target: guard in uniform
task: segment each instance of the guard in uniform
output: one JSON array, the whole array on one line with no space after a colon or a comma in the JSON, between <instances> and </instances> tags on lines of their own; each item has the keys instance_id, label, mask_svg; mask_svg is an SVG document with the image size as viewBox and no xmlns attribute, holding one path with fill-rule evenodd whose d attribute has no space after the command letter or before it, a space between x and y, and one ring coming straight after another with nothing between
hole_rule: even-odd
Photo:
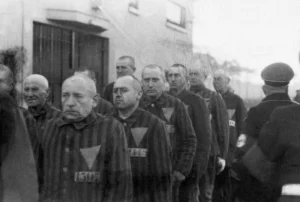
<instances>
[{"instance_id":1,"label":"guard in uniform","mask_svg":"<svg viewBox=\"0 0 300 202\"><path fill-rule=\"evenodd\" d=\"M140 102L140 107L150 112L158 117L165 122L171 142L173 154L172 159L173 183L173 196L172 200L175 202L179 200L179 190L180 184L189 174L193 164L196 148L197 141L190 117L186 108L183 102L176 98L167 94L167 93L163 91L165 87L164 83L165 81L165 73L161 67L157 65L147 65L142 72L142 82L144 94Z\"/></svg>"},{"instance_id":2,"label":"guard in uniform","mask_svg":"<svg viewBox=\"0 0 300 202\"><path fill-rule=\"evenodd\" d=\"M278 107L293 104L288 94L288 85L290 81L293 77L294 73L291 67L286 64L282 63L273 63L264 68L261 73L261 77L265 83L262 88L266 96L257 106L250 108L245 121L245 126L243 134L240 137L238 141L237 147L239 159L243 156L256 141L263 126L270 118L271 113ZM247 172L246 171L243 175L240 188L237 192L238 198L244 201L254 202L274 201L274 199L278 194L278 190L273 190L267 187L261 183ZM250 186L253 189L249 189Z\"/></svg>"},{"instance_id":3,"label":"guard in uniform","mask_svg":"<svg viewBox=\"0 0 300 202\"><path fill-rule=\"evenodd\" d=\"M197 68L191 68L189 72L190 84L191 84L190 91L191 91L204 98L205 101L210 113L212 138L211 149L207 170L201 180L199 185L200 191L200 201L208 202L212 201L212 198L215 180L216 174L222 172L225 166L225 162L228 150L229 142L229 135L228 116L225 104L220 94L210 90L204 86L204 82L208 75L206 73L203 69ZM224 164L218 169L218 164L222 164L220 163L224 162Z\"/></svg>"},{"instance_id":4,"label":"guard in uniform","mask_svg":"<svg viewBox=\"0 0 300 202\"><path fill-rule=\"evenodd\" d=\"M127 137L133 178L133 202L171 202L171 179L172 173L171 152L171 143L164 122L154 115L138 107L140 99L142 95L141 83L137 79L130 76L125 76L117 79L114 85L114 102L117 110L114 115L122 124L124 126Z\"/></svg>"},{"instance_id":5,"label":"guard in uniform","mask_svg":"<svg viewBox=\"0 0 300 202\"><path fill-rule=\"evenodd\" d=\"M281 190L279 198L277 201L282 202L300 202L300 144L299 140L300 130L300 106L296 104L276 108L271 115L270 120L263 127L260 133L256 144L252 146L243 158L243 162L252 175L268 186L278 188Z\"/></svg>"},{"instance_id":6,"label":"guard in uniform","mask_svg":"<svg viewBox=\"0 0 300 202\"><path fill-rule=\"evenodd\" d=\"M242 132L243 128L243 122L245 118L246 114L246 109L243 101L240 97L229 90L229 86L230 80L229 76L221 70L219 70L214 73L214 77L213 84L217 92L221 93L222 96L226 104L229 118L230 136L229 134L230 139L229 148L228 154L226 160L226 167L223 173L216 177L216 183L218 186L215 190L214 201L221 201L225 198L227 199L224 201L233 201L233 194L232 194L234 182L231 180L236 180L236 173L232 169L232 164L235 158L236 145L237 139Z\"/></svg>"},{"instance_id":7,"label":"guard in uniform","mask_svg":"<svg viewBox=\"0 0 300 202\"><path fill-rule=\"evenodd\" d=\"M186 90L187 84L187 69L184 65L180 64L173 64L166 72L167 80L169 84L170 88L170 94L180 99L185 105L188 110L195 132L197 139L197 148L193 165L192 170L187 179L182 182L180 186L180 196L179 194L180 201L193 202L198 201L199 193L199 182L200 180L206 172L208 160L210 155L211 137L211 128L209 114L208 110L205 103L204 99L197 95L193 93Z\"/></svg>"}]
</instances>

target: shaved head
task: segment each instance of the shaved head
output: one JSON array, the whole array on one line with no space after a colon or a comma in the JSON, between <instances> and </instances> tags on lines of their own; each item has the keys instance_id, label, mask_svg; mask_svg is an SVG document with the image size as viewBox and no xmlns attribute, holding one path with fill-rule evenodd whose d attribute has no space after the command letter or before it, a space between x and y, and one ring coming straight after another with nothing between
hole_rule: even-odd
<instances>
[{"instance_id":1,"label":"shaved head","mask_svg":"<svg viewBox=\"0 0 300 202\"><path fill-rule=\"evenodd\" d=\"M95 96L97 93L95 82L90 78L87 76L83 74L79 74L72 76L68 78L63 82L62 86L64 87L64 85L72 83L73 84L79 85L84 88L87 92L89 92L91 96Z\"/></svg>"},{"instance_id":2,"label":"shaved head","mask_svg":"<svg viewBox=\"0 0 300 202\"><path fill-rule=\"evenodd\" d=\"M33 74L25 78L24 83L24 84L29 83L34 83L38 85L44 89L45 89L45 90L49 88L49 84L47 79L43 76L38 74Z\"/></svg>"},{"instance_id":3,"label":"shaved head","mask_svg":"<svg viewBox=\"0 0 300 202\"><path fill-rule=\"evenodd\" d=\"M118 78L115 82L115 86L116 84L118 85L120 83L129 83L133 88L135 90L138 92L142 91L141 83L136 77L132 76L128 76L130 75Z\"/></svg>"}]
</instances>

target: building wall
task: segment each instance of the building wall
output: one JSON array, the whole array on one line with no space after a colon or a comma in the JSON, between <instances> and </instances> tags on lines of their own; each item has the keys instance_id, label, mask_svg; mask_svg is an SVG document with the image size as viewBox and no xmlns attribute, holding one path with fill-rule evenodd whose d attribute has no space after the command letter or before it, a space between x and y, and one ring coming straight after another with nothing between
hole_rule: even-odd
<instances>
[{"instance_id":1,"label":"building wall","mask_svg":"<svg viewBox=\"0 0 300 202\"><path fill-rule=\"evenodd\" d=\"M109 63L109 81L115 80L115 62L117 58L123 55L131 55L135 57L137 69L136 76L140 77L141 70L146 64L155 63L165 67L177 62L189 64L192 56L192 1L188 0L173 0L186 8L187 14L187 30L183 32L170 28L166 26L166 6L167 0L139 0L139 15L135 15L128 11L129 0L32 0L11 0L9 1L1 1L0 6L0 38L5 40L0 40L0 49L3 49L15 46L24 46L27 51L27 57L28 59L23 72L24 77L32 73L33 25L33 21L61 26L54 22L47 20L46 9L76 10L90 16L91 20L95 18L104 18L110 22L107 31L95 35L109 38L110 42ZM94 4L101 6L100 10L91 9ZM75 29L74 27L68 27Z\"/></svg>"}]
</instances>

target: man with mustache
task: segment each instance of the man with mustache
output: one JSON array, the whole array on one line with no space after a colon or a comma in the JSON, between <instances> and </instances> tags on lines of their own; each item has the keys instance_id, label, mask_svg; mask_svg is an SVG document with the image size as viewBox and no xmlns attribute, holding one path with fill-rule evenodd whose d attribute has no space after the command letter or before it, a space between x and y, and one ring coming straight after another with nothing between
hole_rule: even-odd
<instances>
[{"instance_id":1,"label":"man with mustache","mask_svg":"<svg viewBox=\"0 0 300 202\"><path fill-rule=\"evenodd\" d=\"M185 105L188 110L195 132L197 139L197 148L196 152L193 166L191 172L187 178L181 183L180 188L180 192L179 196L181 201L192 202L198 201L199 189L199 182L206 171L207 167L208 160L210 152L211 140L211 127L210 122L209 113L204 100L199 96L193 93L186 90L188 81L187 74L187 69L184 65L180 64L174 64L169 68L167 69L166 74L167 80L170 86L170 94L180 99Z\"/></svg>"},{"instance_id":2,"label":"man with mustache","mask_svg":"<svg viewBox=\"0 0 300 202\"><path fill-rule=\"evenodd\" d=\"M116 64L116 68L117 78L128 75L133 75L136 69L135 65L135 61L133 57L125 55L126 56L122 56L117 60ZM103 97L106 100L112 103L113 103L113 88L114 82L112 82L105 87Z\"/></svg>"},{"instance_id":3,"label":"man with mustache","mask_svg":"<svg viewBox=\"0 0 300 202\"><path fill-rule=\"evenodd\" d=\"M123 125L126 133L131 161L133 180L133 202L171 202L171 178L172 172L171 153L172 155L171 145L164 122L154 115L138 107L142 94L141 83L135 78L131 76L125 76L117 79L114 85L113 96L114 94L114 103L117 110L114 115Z\"/></svg>"},{"instance_id":4,"label":"man with mustache","mask_svg":"<svg viewBox=\"0 0 300 202\"><path fill-rule=\"evenodd\" d=\"M47 101L48 96L50 91L48 81L44 76L37 74L33 74L25 78L24 82L23 93L24 99L28 107L29 112L32 114L36 121L37 126L38 134L42 134L45 127L47 121L60 115L60 111L49 103Z\"/></svg>"},{"instance_id":5,"label":"man with mustache","mask_svg":"<svg viewBox=\"0 0 300 202\"><path fill-rule=\"evenodd\" d=\"M132 181L130 161L125 133L122 125L112 117L108 117L95 113L93 109L98 103L99 96L96 91L96 87L94 81L87 77L82 75L76 75L64 80L62 87L62 102L63 116L49 121L40 142L43 156L43 185L41 195L41 201L48 201L81 202L83 201L90 202L102 201L105 202L130 202L132 195Z\"/></svg>"},{"instance_id":6,"label":"man with mustache","mask_svg":"<svg viewBox=\"0 0 300 202\"><path fill-rule=\"evenodd\" d=\"M183 102L176 98L167 94L167 93L163 91L165 87L165 73L160 66L153 64L145 67L142 72L142 85L144 94L140 103L140 107L150 112L158 117L166 123L171 142L173 154L172 162L173 166L173 200L175 202L179 200L179 190L180 184L189 174L193 164L196 148L197 141L191 120Z\"/></svg>"}]
</instances>

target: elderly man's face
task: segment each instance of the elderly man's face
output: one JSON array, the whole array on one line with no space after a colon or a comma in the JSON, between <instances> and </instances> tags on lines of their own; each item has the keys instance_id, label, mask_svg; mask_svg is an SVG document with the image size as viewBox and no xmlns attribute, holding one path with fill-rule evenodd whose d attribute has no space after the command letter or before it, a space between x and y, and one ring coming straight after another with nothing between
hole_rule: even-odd
<instances>
[{"instance_id":1,"label":"elderly man's face","mask_svg":"<svg viewBox=\"0 0 300 202\"><path fill-rule=\"evenodd\" d=\"M114 106L115 104L116 108L121 110L130 108L136 105L141 97L142 93L135 89L133 85L133 79L131 78L126 77L122 77L115 82L113 90Z\"/></svg>"},{"instance_id":2,"label":"elderly man's face","mask_svg":"<svg viewBox=\"0 0 300 202\"><path fill-rule=\"evenodd\" d=\"M142 83L143 91L147 96L152 97L156 97L156 98L160 96L165 87L161 72L159 68L151 69L153 68L146 68L143 72L142 79Z\"/></svg>"},{"instance_id":3,"label":"elderly man's face","mask_svg":"<svg viewBox=\"0 0 300 202\"><path fill-rule=\"evenodd\" d=\"M9 93L12 89L12 84L13 83L9 82L9 77L8 79L9 73L8 71L3 69L4 70L0 70L0 92L3 93Z\"/></svg>"},{"instance_id":4,"label":"elderly man's face","mask_svg":"<svg viewBox=\"0 0 300 202\"><path fill-rule=\"evenodd\" d=\"M30 107L33 107L42 106L46 103L48 95L48 89L39 82L34 80L26 80L24 83L24 93L23 93L26 104Z\"/></svg>"},{"instance_id":5,"label":"elderly man's face","mask_svg":"<svg viewBox=\"0 0 300 202\"><path fill-rule=\"evenodd\" d=\"M95 102L93 93L89 91L89 88L87 84L81 80L79 79L75 79L77 80L69 80L64 83L62 87L62 106L64 114L64 115L67 119L76 120L84 118L88 116L91 112L93 107L96 107L97 103Z\"/></svg>"},{"instance_id":6,"label":"elderly man's face","mask_svg":"<svg viewBox=\"0 0 300 202\"><path fill-rule=\"evenodd\" d=\"M228 78L224 75L215 75L213 79L213 84L216 91L219 92L223 93L227 91L229 83L229 78Z\"/></svg>"},{"instance_id":7,"label":"elderly man's face","mask_svg":"<svg viewBox=\"0 0 300 202\"><path fill-rule=\"evenodd\" d=\"M200 71L202 70L196 68L192 68L191 70L190 68L189 75L189 79L191 86L204 84L205 79L205 75L204 75L203 71Z\"/></svg>"},{"instance_id":8,"label":"elderly man's face","mask_svg":"<svg viewBox=\"0 0 300 202\"><path fill-rule=\"evenodd\" d=\"M129 75L133 75L134 71L132 65L133 67L133 65L130 59L126 58L127 59L119 59L116 64L117 76L117 78L119 78L123 76Z\"/></svg>"}]
</instances>

